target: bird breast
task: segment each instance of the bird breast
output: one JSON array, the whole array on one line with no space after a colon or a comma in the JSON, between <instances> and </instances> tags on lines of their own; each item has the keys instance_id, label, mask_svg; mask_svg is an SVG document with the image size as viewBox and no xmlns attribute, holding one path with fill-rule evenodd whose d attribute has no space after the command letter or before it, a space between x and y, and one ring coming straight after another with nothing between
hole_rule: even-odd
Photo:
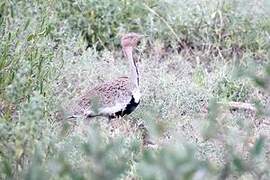
<instances>
[{"instance_id":1,"label":"bird breast","mask_svg":"<svg viewBox=\"0 0 270 180\"><path fill-rule=\"evenodd\" d=\"M132 95L134 99L135 103L139 103L141 96L140 90L137 88L132 91Z\"/></svg>"}]
</instances>

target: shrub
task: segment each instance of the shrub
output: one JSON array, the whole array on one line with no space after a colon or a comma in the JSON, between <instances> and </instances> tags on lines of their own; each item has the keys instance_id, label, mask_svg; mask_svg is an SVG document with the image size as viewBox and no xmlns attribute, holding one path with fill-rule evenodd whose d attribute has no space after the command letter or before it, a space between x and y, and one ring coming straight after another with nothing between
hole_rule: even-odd
<instances>
[{"instance_id":1,"label":"shrub","mask_svg":"<svg viewBox=\"0 0 270 180\"><path fill-rule=\"evenodd\" d=\"M225 101L234 101L239 102L237 101L244 102L246 101L248 97L249 91L248 87L244 84L240 82L228 79L229 78L224 78L220 81L219 81L217 86L215 94L217 95L218 99Z\"/></svg>"},{"instance_id":2,"label":"shrub","mask_svg":"<svg viewBox=\"0 0 270 180\"><path fill-rule=\"evenodd\" d=\"M21 1L5 0L0 3L0 179L129 179L211 179L242 178L269 179L269 122L269 65L262 61L269 59L269 18L265 12L252 14L240 6L242 1L187 1L169 0L165 1L153 0L125 0L40 1ZM141 86L143 97L139 108L127 118L108 124L102 118L94 120L85 125L81 118L76 121L67 121L59 110L65 111L65 106L69 100L87 87L91 87L96 83L121 75L125 72L126 64L115 53L113 48L118 47L120 34L132 30L146 34L148 42L139 47L139 52L144 52L138 64L142 78ZM244 111L221 111L218 103L211 101L213 89L216 100L243 101L249 102L256 99L259 103L257 113ZM253 80L257 86L253 87L242 79L231 79L231 71L224 67L232 62L246 65L247 58L252 60L261 68L242 74ZM143 121L158 145L158 149L146 149L141 146L140 134L134 121ZM160 49L165 50L164 55L157 58L150 53L147 44L154 45L155 39L166 44ZM88 44L95 47L77 52L84 44L79 34L85 37ZM180 54L169 53L170 49L179 50ZM103 46L109 49L96 53ZM221 73L223 79L218 79Z\"/></svg>"}]
</instances>

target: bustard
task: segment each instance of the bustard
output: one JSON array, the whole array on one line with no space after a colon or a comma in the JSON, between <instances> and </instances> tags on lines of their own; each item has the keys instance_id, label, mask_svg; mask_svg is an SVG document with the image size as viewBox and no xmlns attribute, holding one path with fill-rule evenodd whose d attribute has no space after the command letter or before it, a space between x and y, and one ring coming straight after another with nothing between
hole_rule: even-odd
<instances>
[{"instance_id":1,"label":"bustard","mask_svg":"<svg viewBox=\"0 0 270 180\"><path fill-rule=\"evenodd\" d=\"M135 48L142 37L142 35L135 33L128 33L121 38L121 45L126 58L129 62L130 73L128 77L120 77L117 79L103 83L98 85L92 89L87 90L83 95L78 98L72 106L72 117L82 117L89 118L99 116L104 116L111 120L112 118L121 117L134 111L140 102L139 77L138 71L136 63L133 58L133 49Z\"/></svg>"}]
</instances>

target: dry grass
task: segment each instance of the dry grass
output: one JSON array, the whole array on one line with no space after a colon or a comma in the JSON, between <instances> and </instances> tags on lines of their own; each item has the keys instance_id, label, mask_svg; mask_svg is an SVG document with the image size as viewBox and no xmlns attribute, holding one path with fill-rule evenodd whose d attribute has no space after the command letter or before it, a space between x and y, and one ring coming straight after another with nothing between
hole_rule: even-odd
<instances>
[{"instance_id":1,"label":"dry grass","mask_svg":"<svg viewBox=\"0 0 270 180\"><path fill-rule=\"evenodd\" d=\"M21 2L5 1L0 3L0 33L2 38L0 44L0 179L38 179L42 177L46 179L203 179L269 179L270 132L269 113L270 102L269 93L269 40L270 28L269 11L270 7L268 2L255 0L243 1L196 1L192 0L184 1L173 0L161 1L157 0L144 2L138 1L133 6L128 4L135 1L112 1L105 0L93 2L89 7L88 1L38 2ZM65 115L71 101L83 91L105 81L128 74L128 64L119 48L119 38L122 32L135 31L147 35L136 51L136 55L141 81L142 100L138 108L129 116L115 120L109 124L105 118L96 118L86 121L79 119L67 122ZM155 149L147 149L142 146L141 132L137 126L142 121L148 129L152 140L159 146ZM107 11L111 5L116 11ZM119 11L118 7L125 7L125 11ZM138 7L145 8L138 11ZM108 16L99 16L108 13Z\"/></svg>"}]
</instances>

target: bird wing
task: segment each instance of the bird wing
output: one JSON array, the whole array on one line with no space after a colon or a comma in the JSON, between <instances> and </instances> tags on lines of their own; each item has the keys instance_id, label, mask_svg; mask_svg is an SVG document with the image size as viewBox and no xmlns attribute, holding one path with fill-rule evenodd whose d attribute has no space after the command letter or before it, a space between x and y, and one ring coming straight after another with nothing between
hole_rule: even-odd
<instances>
[{"instance_id":1,"label":"bird wing","mask_svg":"<svg viewBox=\"0 0 270 180\"><path fill-rule=\"evenodd\" d=\"M114 113L124 109L129 102L131 101L132 97L132 90L130 87L129 81L127 77L121 77L115 80L103 83L99 85L92 89L88 90L77 100L73 109L73 114L76 115L86 115L86 114L91 116L105 115L109 115L114 114Z\"/></svg>"}]
</instances>

